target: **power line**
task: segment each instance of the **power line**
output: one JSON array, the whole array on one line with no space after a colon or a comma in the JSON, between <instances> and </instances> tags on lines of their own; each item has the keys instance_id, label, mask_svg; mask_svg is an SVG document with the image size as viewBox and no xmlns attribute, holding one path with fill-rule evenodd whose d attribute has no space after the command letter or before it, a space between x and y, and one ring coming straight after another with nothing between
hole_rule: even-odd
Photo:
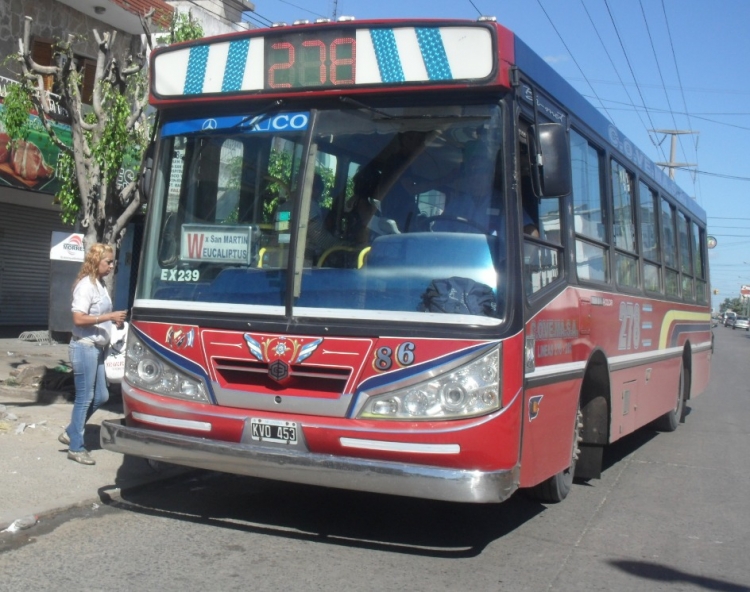
<instances>
[{"instance_id":1,"label":"power line","mask_svg":"<svg viewBox=\"0 0 750 592\"><path fill-rule=\"evenodd\" d=\"M743 177L739 176L708 172L709 171L694 170L688 169L684 167L676 167L679 169L693 172L697 174L716 177L729 179L736 180L746 181L750 181L750 177Z\"/></svg>"},{"instance_id":2,"label":"power line","mask_svg":"<svg viewBox=\"0 0 750 592\"><path fill-rule=\"evenodd\" d=\"M583 70L557 28L541 2L541 0L537 0L538 4L550 23L550 24L573 61L581 73L591 89L598 98L596 91L593 86L589 83ZM608 111L602 101L599 102L602 108L607 114L611 122L614 124L614 119Z\"/></svg>"},{"instance_id":3,"label":"power line","mask_svg":"<svg viewBox=\"0 0 750 592\"><path fill-rule=\"evenodd\" d=\"M245 13L247 14L243 15L246 19L250 20L263 27L269 26L271 23L271 21L265 22L264 20L260 20L260 18L266 18L264 17L258 17L252 16L252 13Z\"/></svg>"},{"instance_id":4,"label":"power line","mask_svg":"<svg viewBox=\"0 0 750 592\"><path fill-rule=\"evenodd\" d=\"M685 166L698 166L697 151L697 140L694 145L696 158L694 164L686 164L689 162L682 138L683 134L698 134L690 128L686 131L680 130L677 124L673 106L672 106L669 93L666 88L666 84L656 50L648 21L643 4L643 0L639 0L641 11L659 76L667 103L670 116L674 126L673 130L653 130L657 132L665 133L671 136L671 150L669 163L664 163L668 167L670 178L674 179L674 174L675 166L681 164ZM691 175L693 187L693 195L701 196L697 175ZM680 163L674 162L676 149L678 143L683 154L684 162ZM663 163L656 163L662 167Z\"/></svg>"},{"instance_id":5,"label":"power line","mask_svg":"<svg viewBox=\"0 0 750 592\"><path fill-rule=\"evenodd\" d=\"M584 9L605 53L623 88L631 103L633 101L617 68L603 41L598 29L591 16L583 0L580 0ZM637 110L636 112L644 128L647 127L640 114Z\"/></svg>"},{"instance_id":6,"label":"power line","mask_svg":"<svg viewBox=\"0 0 750 592\"><path fill-rule=\"evenodd\" d=\"M679 129L674 114L669 95L666 88L666 84L663 75L654 44L653 39L643 5L642 0L639 0L641 11L646 28L650 44L659 76L660 78L671 117L675 129ZM680 135L677 138L683 153L683 157L687 161L687 157Z\"/></svg>"},{"instance_id":7,"label":"power line","mask_svg":"<svg viewBox=\"0 0 750 592\"><path fill-rule=\"evenodd\" d=\"M631 75L634 81L648 118L652 129L656 128L651 117L650 113L646 107L644 98L629 58L609 4L608 0L604 0L604 2L608 12L626 61L630 70ZM656 144L658 148L662 153L664 160L666 160L666 156L661 145Z\"/></svg>"},{"instance_id":8,"label":"power line","mask_svg":"<svg viewBox=\"0 0 750 592\"><path fill-rule=\"evenodd\" d=\"M688 87L686 90L690 92L720 94L724 95L728 94L741 95L750 95L750 91L742 91L731 89L704 88ZM614 85L619 85L620 83L614 80L596 79L589 79L597 84ZM642 88L661 88L659 84L639 83ZM675 90L679 90L679 87L668 86L667 88ZM570 77L569 80L582 80L574 77ZM636 84L628 83L628 85L637 86Z\"/></svg>"},{"instance_id":9,"label":"power line","mask_svg":"<svg viewBox=\"0 0 750 592\"><path fill-rule=\"evenodd\" d=\"M722 246L728 247L732 247L742 245L750 244L750 241L746 240L742 240L744 241L739 241L733 242L725 243L724 242Z\"/></svg>"},{"instance_id":10,"label":"power line","mask_svg":"<svg viewBox=\"0 0 750 592\"><path fill-rule=\"evenodd\" d=\"M277 0L277 1L288 5L303 11L322 18L326 18L326 16L308 9L288 1L289 0Z\"/></svg>"},{"instance_id":11,"label":"power line","mask_svg":"<svg viewBox=\"0 0 750 592\"><path fill-rule=\"evenodd\" d=\"M675 70L677 76L679 88L683 103L683 106L687 120L689 129L693 129L691 118L687 105L683 86L679 68L668 18L665 7L664 0L661 0L662 11L663 11L667 33L673 59ZM697 193L702 196L702 188L700 184L700 178L696 176L693 176L694 184L697 184L698 189ZM694 140L694 148L696 156L696 162L698 162L698 141L700 139L696 136Z\"/></svg>"},{"instance_id":12,"label":"power line","mask_svg":"<svg viewBox=\"0 0 750 592\"><path fill-rule=\"evenodd\" d=\"M235 28L241 21L233 21L229 19L215 10L212 10L205 5L201 4L198 4L196 0L187 0L190 4L199 9L212 15L218 20L223 22ZM252 15L256 15L260 18L265 18L252 11L242 11L236 10L239 16L246 15L247 18L253 19ZM225 5L219 0L209 0L210 3L220 8L224 8ZM266 19L270 25L270 20ZM259 23L264 25L266 23Z\"/></svg>"},{"instance_id":13,"label":"power line","mask_svg":"<svg viewBox=\"0 0 750 592\"><path fill-rule=\"evenodd\" d=\"M750 131L750 127L733 124L724 122L706 117L700 116L700 113L694 113L691 117L719 125ZM635 110L637 114L638 111L644 108L633 103L629 103L612 99L601 99L609 103L624 105L633 108L628 110ZM750 115L750 113L713 113L716 115ZM660 113L666 113L666 110L658 108L650 107L650 111ZM610 107L609 110L627 110ZM675 112L679 115L688 115L687 113L679 112ZM590 99L595 98L584 94L582 96Z\"/></svg>"},{"instance_id":14,"label":"power line","mask_svg":"<svg viewBox=\"0 0 750 592\"><path fill-rule=\"evenodd\" d=\"M731 116L750 116L750 112L693 112L693 115L704 115ZM683 113L679 112L677 113L684 114L690 116L688 112Z\"/></svg>"},{"instance_id":15,"label":"power line","mask_svg":"<svg viewBox=\"0 0 750 592\"><path fill-rule=\"evenodd\" d=\"M687 105L679 67L678 66L673 40L669 23L669 19L667 15L664 0L661 0L661 3L665 21L669 42L674 63L680 92L682 97L684 110L688 120L689 129L692 129L692 125L689 112ZM697 155L697 139L696 137L695 147Z\"/></svg>"}]
</instances>

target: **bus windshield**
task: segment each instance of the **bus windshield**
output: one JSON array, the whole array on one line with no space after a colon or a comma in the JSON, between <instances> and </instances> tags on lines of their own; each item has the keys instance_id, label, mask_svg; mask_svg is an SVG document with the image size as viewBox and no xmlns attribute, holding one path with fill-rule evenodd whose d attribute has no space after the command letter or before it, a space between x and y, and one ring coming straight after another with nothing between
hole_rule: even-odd
<instances>
[{"instance_id":1,"label":"bus windshield","mask_svg":"<svg viewBox=\"0 0 750 592\"><path fill-rule=\"evenodd\" d=\"M314 111L269 110L265 112L169 121L162 126L155 187L149 207L152 218L138 289L138 304L198 310L235 310L251 314L380 319L443 323L498 324L503 320L506 219L504 215L501 106L497 104L390 107L373 108L353 101L341 107Z\"/></svg>"}]
</instances>

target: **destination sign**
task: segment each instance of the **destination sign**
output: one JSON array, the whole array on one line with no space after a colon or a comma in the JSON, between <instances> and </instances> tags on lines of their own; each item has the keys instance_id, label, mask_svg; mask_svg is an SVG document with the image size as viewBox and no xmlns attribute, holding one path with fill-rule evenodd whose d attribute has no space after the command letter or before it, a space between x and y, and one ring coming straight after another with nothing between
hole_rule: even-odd
<instances>
[{"instance_id":1,"label":"destination sign","mask_svg":"<svg viewBox=\"0 0 750 592\"><path fill-rule=\"evenodd\" d=\"M316 89L322 90L363 85L393 85L491 81L496 73L498 57L494 48L495 29L481 24L407 26L399 23L391 26L325 25L281 28L261 34L249 33L245 36L218 37L184 46L161 48L154 52L152 66L152 99L181 98L188 99L211 95L276 92Z\"/></svg>"},{"instance_id":2,"label":"destination sign","mask_svg":"<svg viewBox=\"0 0 750 592\"><path fill-rule=\"evenodd\" d=\"M251 247L252 227L244 226L233 227L229 226L185 224L182 228L180 257L182 261L231 263L249 265L251 260Z\"/></svg>"}]
</instances>

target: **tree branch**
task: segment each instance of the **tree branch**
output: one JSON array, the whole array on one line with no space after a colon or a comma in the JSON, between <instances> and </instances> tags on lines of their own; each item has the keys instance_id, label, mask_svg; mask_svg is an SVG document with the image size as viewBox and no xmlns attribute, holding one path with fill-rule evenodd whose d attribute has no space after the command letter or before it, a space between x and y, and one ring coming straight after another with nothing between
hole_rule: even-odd
<instances>
[{"instance_id":1,"label":"tree branch","mask_svg":"<svg viewBox=\"0 0 750 592\"><path fill-rule=\"evenodd\" d=\"M141 204L141 198L140 193L135 186L135 182L130 182L124 191L130 188L130 192L134 197L113 224L112 233L114 238L117 238L124 229L130 220L140 208Z\"/></svg>"},{"instance_id":2,"label":"tree branch","mask_svg":"<svg viewBox=\"0 0 750 592\"><path fill-rule=\"evenodd\" d=\"M33 20L30 16L25 16L24 25L23 42L19 41L20 54L23 58L25 65L27 65L29 70L45 75L58 75L60 68L57 66L42 66L36 63L31 57L30 50L31 24Z\"/></svg>"},{"instance_id":3,"label":"tree branch","mask_svg":"<svg viewBox=\"0 0 750 592\"><path fill-rule=\"evenodd\" d=\"M98 123L104 121L103 96L103 82L107 77L107 64L109 51L107 42L109 37L105 32L103 38L95 28L93 31L98 49L95 74L95 82L92 95L92 107ZM92 126L89 131L93 131L96 126Z\"/></svg>"},{"instance_id":4,"label":"tree branch","mask_svg":"<svg viewBox=\"0 0 750 592\"><path fill-rule=\"evenodd\" d=\"M145 14L141 15L139 13L139 17L146 40L146 44L149 50L153 50L153 43L151 26L152 22L152 17L155 11L155 8L150 8Z\"/></svg>"}]
</instances>

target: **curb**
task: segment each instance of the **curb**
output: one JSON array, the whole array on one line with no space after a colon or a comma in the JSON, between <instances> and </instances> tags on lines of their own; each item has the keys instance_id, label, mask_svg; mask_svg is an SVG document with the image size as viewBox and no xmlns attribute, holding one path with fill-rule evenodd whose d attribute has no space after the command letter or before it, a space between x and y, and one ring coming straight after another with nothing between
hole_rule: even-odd
<instances>
[{"instance_id":1,"label":"curb","mask_svg":"<svg viewBox=\"0 0 750 592\"><path fill-rule=\"evenodd\" d=\"M0 532L0 541L6 535L11 536L21 533L30 533L43 521L50 520L63 513L82 508L92 507L96 504L105 505L110 502L121 501L123 492L133 491L161 481L172 479L199 470L189 467L183 467L176 465L170 465L166 469L160 470L154 469L154 477L145 477L123 487L105 488L105 486L99 487L97 497L93 497L58 507L45 509L32 514L36 519L36 523L31 527L11 533ZM0 523L0 531L7 529L14 521Z\"/></svg>"},{"instance_id":2,"label":"curb","mask_svg":"<svg viewBox=\"0 0 750 592\"><path fill-rule=\"evenodd\" d=\"M164 463L160 466L143 458L115 453L102 456L96 467L89 467L80 476L73 470L65 469L58 474L57 455L60 451L57 440L58 428L69 422L74 396L66 391L41 390L36 387L4 385L0 382L0 417L9 417L2 422L2 451L0 466L13 484L0 509L0 530L5 530L17 520L35 516L37 525L40 519L48 520L62 513L76 509L96 507L110 499L118 500L123 492L175 477L196 469ZM101 409L107 413L89 423L92 430L100 430L99 422L105 417L122 417L122 400L119 390L110 392L110 400ZM47 492L48 478L56 479L64 488L64 496ZM0 535L0 541L21 532L40 532L32 526ZM23 427L39 427L41 430L24 430ZM88 437L96 435L89 432Z\"/></svg>"}]
</instances>

